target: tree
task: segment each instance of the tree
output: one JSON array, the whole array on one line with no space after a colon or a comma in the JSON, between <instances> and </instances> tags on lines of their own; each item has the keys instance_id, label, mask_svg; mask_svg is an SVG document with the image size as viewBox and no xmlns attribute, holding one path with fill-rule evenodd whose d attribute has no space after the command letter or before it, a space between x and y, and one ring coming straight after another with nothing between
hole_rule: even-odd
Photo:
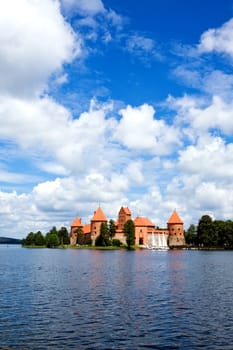
<instances>
[{"instance_id":1,"label":"tree","mask_svg":"<svg viewBox=\"0 0 233 350\"><path fill-rule=\"evenodd\" d=\"M187 244L196 245L197 243L197 229L195 225L191 224L188 229L185 233L185 240Z\"/></svg>"},{"instance_id":2,"label":"tree","mask_svg":"<svg viewBox=\"0 0 233 350\"><path fill-rule=\"evenodd\" d=\"M96 238L95 245L98 246L110 246L111 243L109 239L109 231L108 227L106 223L101 223L100 229L100 233L98 237Z\"/></svg>"},{"instance_id":3,"label":"tree","mask_svg":"<svg viewBox=\"0 0 233 350\"><path fill-rule=\"evenodd\" d=\"M197 229L197 234L198 244L201 245L209 247L210 246L216 246L218 243L218 235L216 230L215 229L214 224L210 216L208 215L203 215L199 221Z\"/></svg>"},{"instance_id":4,"label":"tree","mask_svg":"<svg viewBox=\"0 0 233 350\"><path fill-rule=\"evenodd\" d=\"M109 236L111 240L112 240L116 233L116 228L114 220L110 219L109 224Z\"/></svg>"},{"instance_id":5,"label":"tree","mask_svg":"<svg viewBox=\"0 0 233 350\"><path fill-rule=\"evenodd\" d=\"M75 229L76 236L77 234L76 239L76 244L82 245L85 244L85 237L82 227L77 227L76 231Z\"/></svg>"},{"instance_id":6,"label":"tree","mask_svg":"<svg viewBox=\"0 0 233 350\"><path fill-rule=\"evenodd\" d=\"M41 246L45 245L45 242L46 244L45 238L41 232L42 231L39 231L34 235L35 239L35 245L37 246Z\"/></svg>"},{"instance_id":7,"label":"tree","mask_svg":"<svg viewBox=\"0 0 233 350\"><path fill-rule=\"evenodd\" d=\"M218 244L219 246L228 247L232 247L233 243L233 222L230 220L225 221L219 220L215 220L214 223L215 230L218 237Z\"/></svg>"},{"instance_id":8,"label":"tree","mask_svg":"<svg viewBox=\"0 0 233 350\"><path fill-rule=\"evenodd\" d=\"M58 234L58 235L60 242L61 245L65 244L69 244L70 240L69 239L69 235L66 227L61 227L57 234Z\"/></svg>"},{"instance_id":9,"label":"tree","mask_svg":"<svg viewBox=\"0 0 233 350\"><path fill-rule=\"evenodd\" d=\"M35 234L32 232L30 232L23 241L23 245L27 246L32 245L36 244L35 243Z\"/></svg>"},{"instance_id":10,"label":"tree","mask_svg":"<svg viewBox=\"0 0 233 350\"><path fill-rule=\"evenodd\" d=\"M49 248L53 248L59 246L59 242L60 244L58 236L56 233L52 233L48 235L47 240L47 247Z\"/></svg>"},{"instance_id":11,"label":"tree","mask_svg":"<svg viewBox=\"0 0 233 350\"><path fill-rule=\"evenodd\" d=\"M127 248L130 249L133 244L134 246L135 242L135 230L134 223L131 219L125 222L123 230L124 234L126 237Z\"/></svg>"},{"instance_id":12,"label":"tree","mask_svg":"<svg viewBox=\"0 0 233 350\"><path fill-rule=\"evenodd\" d=\"M46 243L47 247L54 247L59 245L60 243L59 237L58 236L58 232L55 226L46 234Z\"/></svg>"}]
</instances>

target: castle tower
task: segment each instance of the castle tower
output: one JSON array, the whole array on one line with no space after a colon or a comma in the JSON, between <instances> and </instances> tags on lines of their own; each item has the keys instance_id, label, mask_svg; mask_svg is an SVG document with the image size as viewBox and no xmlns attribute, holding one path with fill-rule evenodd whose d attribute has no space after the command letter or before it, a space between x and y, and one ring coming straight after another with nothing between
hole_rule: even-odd
<instances>
[{"instance_id":1,"label":"castle tower","mask_svg":"<svg viewBox=\"0 0 233 350\"><path fill-rule=\"evenodd\" d=\"M185 239L184 235L183 222L176 211L175 209L172 214L167 223L168 230L169 232L168 241L168 245L171 247L176 247L185 245Z\"/></svg>"},{"instance_id":2,"label":"castle tower","mask_svg":"<svg viewBox=\"0 0 233 350\"><path fill-rule=\"evenodd\" d=\"M78 228L83 229L83 226L81 222L81 218L77 217L76 217L71 225L70 238L70 245L75 245L77 240L77 233L76 231Z\"/></svg>"},{"instance_id":3,"label":"castle tower","mask_svg":"<svg viewBox=\"0 0 233 350\"><path fill-rule=\"evenodd\" d=\"M102 223L106 223L107 225L107 219L101 208L99 207L94 213L94 214L91 220L91 225L90 229L91 233L91 237L93 245L95 244L95 241L97 237L100 233L101 222Z\"/></svg>"},{"instance_id":4,"label":"castle tower","mask_svg":"<svg viewBox=\"0 0 233 350\"><path fill-rule=\"evenodd\" d=\"M119 231L123 231L124 225L127 221L131 219L131 212L129 208L127 207L121 207L121 208L118 214L118 229Z\"/></svg>"}]
</instances>

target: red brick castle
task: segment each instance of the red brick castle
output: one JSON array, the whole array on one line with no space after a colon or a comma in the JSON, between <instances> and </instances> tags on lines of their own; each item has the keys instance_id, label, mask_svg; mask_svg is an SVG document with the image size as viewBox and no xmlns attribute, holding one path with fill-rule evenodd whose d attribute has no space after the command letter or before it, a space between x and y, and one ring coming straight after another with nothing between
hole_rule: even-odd
<instances>
[{"instance_id":1,"label":"red brick castle","mask_svg":"<svg viewBox=\"0 0 233 350\"><path fill-rule=\"evenodd\" d=\"M134 219L132 219L130 209L127 207L121 207L118 214L118 218L115 223L116 229L116 234L114 238L118 239L124 244L126 243L125 238L123 231L124 225L129 219L133 220L135 228L135 244L141 246L150 246L155 235L158 238L165 237L168 247L177 247L185 245L183 222L178 214L176 210L174 210L167 223L167 228L163 229L156 228L154 223L149 219L145 217L138 216ZM108 220L100 207L94 212L94 213L89 224L83 225L80 218L76 217L71 225L70 238L70 244L75 246L77 238L77 229L80 228L84 234L88 237L92 239L93 246L97 237L100 233L100 228L102 222L107 224Z\"/></svg>"}]
</instances>

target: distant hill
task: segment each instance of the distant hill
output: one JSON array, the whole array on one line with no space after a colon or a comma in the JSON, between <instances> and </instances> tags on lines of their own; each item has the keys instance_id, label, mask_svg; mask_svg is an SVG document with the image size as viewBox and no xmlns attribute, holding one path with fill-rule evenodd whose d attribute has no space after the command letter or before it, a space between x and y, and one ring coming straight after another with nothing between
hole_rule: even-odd
<instances>
[{"instance_id":1,"label":"distant hill","mask_svg":"<svg viewBox=\"0 0 233 350\"><path fill-rule=\"evenodd\" d=\"M21 240L19 239L4 237L0 237L0 244L21 244Z\"/></svg>"}]
</instances>

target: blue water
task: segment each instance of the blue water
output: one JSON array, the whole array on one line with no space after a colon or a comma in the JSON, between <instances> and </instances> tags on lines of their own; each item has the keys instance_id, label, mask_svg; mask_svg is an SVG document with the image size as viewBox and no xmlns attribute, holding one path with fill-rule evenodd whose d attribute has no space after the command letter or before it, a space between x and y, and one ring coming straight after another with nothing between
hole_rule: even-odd
<instances>
[{"instance_id":1,"label":"blue water","mask_svg":"<svg viewBox=\"0 0 233 350\"><path fill-rule=\"evenodd\" d=\"M112 251L41 249L26 249L15 246L0 246L0 349L150 349L233 349L233 252L175 251L164 252L148 251Z\"/></svg>"}]
</instances>

